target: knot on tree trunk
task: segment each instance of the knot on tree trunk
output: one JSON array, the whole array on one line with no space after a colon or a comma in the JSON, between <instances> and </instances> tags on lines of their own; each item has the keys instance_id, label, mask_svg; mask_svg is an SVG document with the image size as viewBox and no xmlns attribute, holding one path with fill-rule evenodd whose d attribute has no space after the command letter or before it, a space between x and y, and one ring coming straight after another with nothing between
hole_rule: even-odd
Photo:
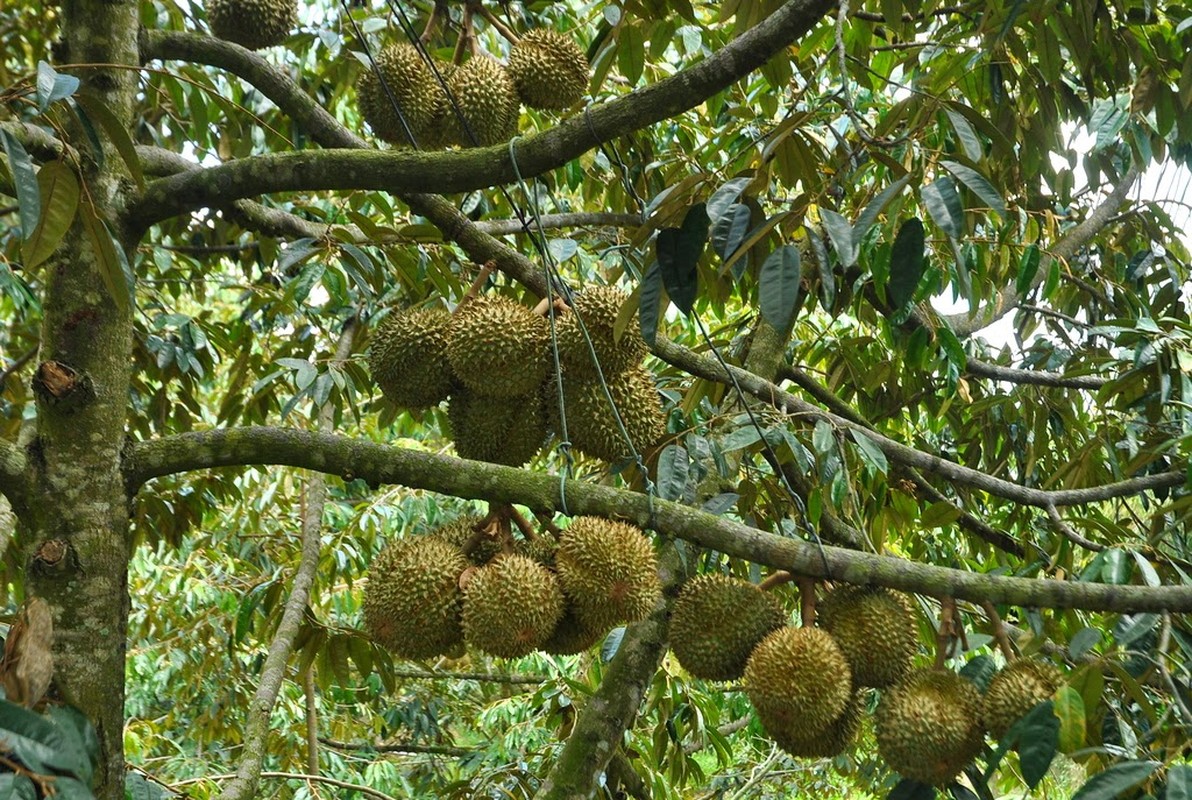
<instances>
[{"instance_id":1,"label":"knot on tree trunk","mask_svg":"<svg viewBox=\"0 0 1192 800\"><path fill-rule=\"evenodd\" d=\"M40 363L33 379L33 389L40 399L48 406L53 406L65 410L72 410L94 399L95 393L90 377L61 362L51 360Z\"/></svg>"}]
</instances>

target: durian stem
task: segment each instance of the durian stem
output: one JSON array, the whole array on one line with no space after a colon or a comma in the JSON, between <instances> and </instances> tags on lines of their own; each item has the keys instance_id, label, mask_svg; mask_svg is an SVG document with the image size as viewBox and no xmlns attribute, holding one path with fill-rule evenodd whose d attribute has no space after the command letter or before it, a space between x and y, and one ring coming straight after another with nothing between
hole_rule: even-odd
<instances>
[{"instance_id":1,"label":"durian stem","mask_svg":"<svg viewBox=\"0 0 1192 800\"><path fill-rule=\"evenodd\" d=\"M524 515L519 512L514 506L509 506L509 511L511 519L517 526L527 541L533 541L538 539L538 535L534 530Z\"/></svg>"},{"instance_id":2,"label":"durian stem","mask_svg":"<svg viewBox=\"0 0 1192 800\"><path fill-rule=\"evenodd\" d=\"M557 539L562 537L562 531L554 522L551 516L545 512L535 512L535 517L544 531L548 532Z\"/></svg>"},{"instance_id":3,"label":"durian stem","mask_svg":"<svg viewBox=\"0 0 1192 800\"><path fill-rule=\"evenodd\" d=\"M935 669L942 669L950 656L954 638L954 629L956 609L955 599L949 596L941 598L941 605L937 635L936 648Z\"/></svg>"},{"instance_id":4,"label":"durian stem","mask_svg":"<svg viewBox=\"0 0 1192 800\"><path fill-rule=\"evenodd\" d=\"M758 584L758 588L763 591L768 591L773 588L790 582L795 580L795 576L788 571L776 571Z\"/></svg>"},{"instance_id":5,"label":"durian stem","mask_svg":"<svg viewBox=\"0 0 1192 800\"><path fill-rule=\"evenodd\" d=\"M488 9L478 2L475 5L477 10L486 21L506 39L513 45L517 45L520 41L519 37L507 26L502 22Z\"/></svg>"},{"instance_id":6,"label":"durian stem","mask_svg":"<svg viewBox=\"0 0 1192 800\"><path fill-rule=\"evenodd\" d=\"M798 581L800 592L801 623L803 627L813 627L816 620L816 603L815 596L816 580L799 576Z\"/></svg>"},{"instance_id":7,"label":"durian stem","mask_svg":"<svg viewBox=\"0 0 1192 800\"><path fill-rule=\"evenodd\" d=\"M490 507L489 513L474 527L472 535L464 543L460 549L465 556L470 555L473 550L478 546L480 541L489 535L490 528L499 513Z\"/></svg>"},{"instance_id":8,"label":"durian stem","mask_svg":"<svg viewBox=\"0 0 1192 800\"><path fill-rule=\"evenodd\" d=\"M1013 661L1016 656L1013 650L1009 637L998 612L991 601L983 601L981 605L993 629L993 634L1002 653L1008 663Z\"/></svg>"},{"instance_id":9,"label":"durian stem","mask_svg":"<svg viewBox=\"0 0 1192 800\"><path fill-rule=\"evenodd\" d=\"M544 316L551 304L549 298L543 297L533 309L535 315ZM556 313L566 313L570 311L570 308L562 298L556 297L553 302Z\"/></svg>"},{"instance_id":10,"label":"durian stem","mask_svg":"<svg viewBox=\"0 0 1192 800\"><path fill-rule=\"evenodd\" d=\"M435 0L431 13L420 37L420 41L424 46L429 45L437 28L439 27L440 21L448 16L447 4L446 0Z\"/></svg>"},{"instance_id":11,"label":"durian stem","mask_svg":"<svg viewBox=\"0 0 1192 800\"><path fill-rule=\"evenodd\" d=\"M484 284L495 270L496 266L495 261L490 260L482 265L479 273L470 285L468 289L460 301L453 313L457 313L470 301L476 297Z\"/></svg>"},{"instance_id":12,"label":"durian stem","mask_svg":"<svg viewBox=\"0 0 1192 800\"><path fill-rule=\"evenodd\" d=\"M463 63L464 53L474 49L472 45L475 35L473 22L474 4L470 1L465 7L460 31L453 54L452 63L458 66Z\"/></svg>"}]
</instances>

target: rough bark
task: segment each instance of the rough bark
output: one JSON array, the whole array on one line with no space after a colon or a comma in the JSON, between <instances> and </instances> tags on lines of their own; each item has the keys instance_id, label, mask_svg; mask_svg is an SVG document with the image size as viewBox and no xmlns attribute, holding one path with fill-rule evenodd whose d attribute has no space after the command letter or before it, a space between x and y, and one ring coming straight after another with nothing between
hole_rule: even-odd
<instances>
[{"instance_id":1,"label":"rough bark","mask_svg":"<svg viewBox=\"0 0 1192 800\"><path fill-rule=\"evenodd\" d=\"M1068 608L1119 612L1192 610L1192 586L1124 586L986 575L780 537L691 507L657 499L652 502L640 493L571 480L565 489L569 512L619 518L726 554L802 575L863 585L872 584L934 596L1035 607ZM524 470L366 442L344 437L264 427L181 434L133 446L126 460L129 480L134 486L157 476L210 467L276 464L303 467L379 484L394 483L463 498L516 503L541 511L560 511L559 478Z\"/></svg>"}]
</instances>

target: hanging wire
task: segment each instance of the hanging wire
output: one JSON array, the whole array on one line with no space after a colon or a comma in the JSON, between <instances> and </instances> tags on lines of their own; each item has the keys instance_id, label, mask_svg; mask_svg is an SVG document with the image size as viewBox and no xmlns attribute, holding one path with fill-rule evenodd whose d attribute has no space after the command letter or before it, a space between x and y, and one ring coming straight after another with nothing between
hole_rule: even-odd
<instances>
[{"instance_id":1,"label":"hanging wire","mask_svg":"<svg viewBox=\"0 0 1192 800\"><path fill-rule=\"evenodd\" d=\"M363 48L369 64L369 68L377 78L390 104L395 111L405 134L415 149L419 149L419 145L402 109L387 81L383 73L379 68L371 50L363 33L352 16L346 0L340 0L340 4L344 14L349 21L357 38Z\"/></svg>"}]
</instances>

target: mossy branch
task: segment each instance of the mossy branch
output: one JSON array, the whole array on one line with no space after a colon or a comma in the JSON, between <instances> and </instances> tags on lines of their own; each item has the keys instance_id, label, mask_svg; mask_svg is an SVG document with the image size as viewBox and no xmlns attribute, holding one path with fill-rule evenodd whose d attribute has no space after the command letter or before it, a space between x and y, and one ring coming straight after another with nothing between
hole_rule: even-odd
<instances>
[{"instance_id":1,"label":"mossy branch","mask_svg":"<svg viewBox=\"0 0 1192 800\"><path fill-rule=\"evenodd\" d=\"M572 480L565 489L569 512L631 520L640 526L736 557L802 575L860 585L878 585L927 595L1032 607L1071 608L1126 613L1145 611L1192 612L1192 586L1128 586L986 575L785 538L689 507L656 499L652 517L649 498L639 493ZM124 465L129 486L137 487L153 477L212 467L274 464L303 467L378 484L394 483L463 498L517 503L535 510L560 511L559 482L556 476L383 445L341 436L267 427L188 433L132 445Z\"/></svg>"},{"instance_id":2,"label":"mossy branch","mask_svg":"<svg viewBox=\"0 0 1192 800\"><path fill-rule=\"evenodd\" d=\"M407 151L370 151L355 149L275 154L247 157L207 169L191 171L151 182L129 212L130 222L143 226L203 207L223 205L232 200L285 191L365 189L404 193L449 193L469 191L515 181L518 173L527 179L563 165L601 143L685 112L764 65L767 60L811 30L831 5L823 0L790 0L770 16L707 59L675 75L606 103L599 104L543 133L518 142L516 171L507 145L433 154ZM164 46L200 48L196 41L147 34L142 43L144 57L157 57ZM361 140L334 130L321 131L337 147L360 148ZM219 57L229 61L235 53L225 44ZM202 46L203 60L211 60L212 47ZM288 87L258 87L278 94ZM254 80L268 74L265 70L255 69Z\"/></svg>"},{"instance_id":3,"label":"mossy branch","mask_svg":"<svg viewBox=\"0 0 1192 800\"><path fill-rule=\"evenodd\" d=\"M0 440L0 493L9 499L13 503L14 507L19 505L27 491L27 479L26 475L27 461L24 450L14 443L4 440Z\"/></svg>"}]
</instances>

